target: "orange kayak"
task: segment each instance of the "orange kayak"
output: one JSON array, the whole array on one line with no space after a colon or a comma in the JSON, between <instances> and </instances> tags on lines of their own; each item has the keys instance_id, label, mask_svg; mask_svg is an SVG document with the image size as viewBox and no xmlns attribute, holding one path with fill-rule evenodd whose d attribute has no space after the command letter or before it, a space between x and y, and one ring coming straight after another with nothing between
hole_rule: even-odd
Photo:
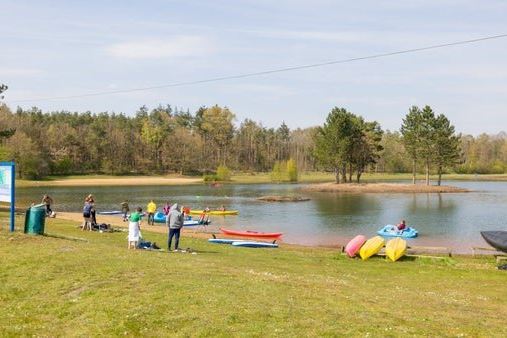
<instances>
[{"instance_id":1,"label":"orange kayak","mask_svg":"<svg viewBox=\"0 0 507 338\"><path fill-rule=\"evenodd\" d=\"M284 233L269 233L265 232L249 231L242 231L232 230L220 228L220 231L225 234L233 236L249 237L260 238L277 238L281 237Z\"/></svg>"}]
</instances>

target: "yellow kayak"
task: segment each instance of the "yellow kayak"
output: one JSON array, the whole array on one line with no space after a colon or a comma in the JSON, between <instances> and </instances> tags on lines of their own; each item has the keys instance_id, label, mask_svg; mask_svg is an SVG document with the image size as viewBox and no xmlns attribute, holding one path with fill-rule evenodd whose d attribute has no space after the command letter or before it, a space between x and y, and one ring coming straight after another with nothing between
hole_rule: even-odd
<instances>
[{"instance_id":1,"label":"yellow kayak","mask_svg":"<svg viewBox=\"0 0 507 338\"><path fill-rule=\"evenodd\" d=\"M359 253L362 259L366 260L370 257L376 254L381 250L384 245L385 242L383 238L379 236L375 236L375 237L368 239L361 248Z\"/></svg>"},{"instance_id":2,"label":"yellow kayak","mask_svg":"<svg viewBox=\"0 0 507 338\"><path fill-rule=\"evenodd\" d=\"M212 215L238 215L240 211L236 210L228 210L224 211L216 210L212 210L208 212L207 213L207 214ZM204 210L190 210L190 214L197 215L201 215L199 214L205 213Z\"/></svg>"},{"instance_id":3,"label":"yellow kayak","mask_svg":"<svg viewBox=\"0 0 507 338\"><path fill-rule=\"evenodd\" d=\"M407 247L407 242L401 238L398 237L390 240L387 242L385 252L387 257L393 261L394 262L398 260L400 258L405 255Z\"/></svg>"}]
</instances>

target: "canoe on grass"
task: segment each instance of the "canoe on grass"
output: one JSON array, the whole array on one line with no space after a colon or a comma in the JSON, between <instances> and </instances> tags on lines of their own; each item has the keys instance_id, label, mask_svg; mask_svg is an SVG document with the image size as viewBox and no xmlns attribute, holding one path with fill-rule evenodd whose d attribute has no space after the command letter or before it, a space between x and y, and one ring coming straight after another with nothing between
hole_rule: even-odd
<instances>
[{"instance_id":1,"label":"canoe on grass","mask_svg":"<svg viewBox=\"0 0 507 338\"><path fill-rule=\"evenodd\" d=\"M98 214L103 215L112 215L123 214L123 212L118 210L114 210L112 211L103 211L97 212Z\"/></svg>"},{"instance_id":2,"label":"canoe on grass","mask_svg":"<svg viewBox=\"0 0 507 338\"><path fill-rule=\"evenodd\" d=\"M220 227L220 231L225 234L235 236L247 237L258 238L276 238L280 237L284 234L279 232L275 233L260 232L254 231L244 231L232 230L221 228Z\"/></svg>"},{"instance_id":3,"label":"canoe on grass","mask_svg":"<svg viewBox=\"0 0 507 338\"><path fill-rule=\"evenodd\" d=\"M207 240L209 241L207 242L218 244L231 244L234 242L238 242L242 241L242 240L227 238L212 238Z\"/></svg>"},{"instance_id":4,"label":"canoe on grass","mask_svg":"<svg viewBox=\"0 0 507 338\"><path fill-rule=\"evenodd\" d=\"M367 260L370 257L376 254L381 250L384 245L385 242L383 238L379 236L375 236L375 237L369 239L364 243L359 252L360 255L363 260Z\"/></svg>"},{"instance_id":5,"label":"canoe on grass","mask_svg":"<svg viewBox=\"0 0 507 338\"><path fill-rule=\"evenodd\" d=\"M388 237L395 237L410 238L414 238L418 236L418 231L412 227L408 227L402 231L398 230L398 228L394 225L386 225L378 231L377 232L378 235Z\"/></svg>"},{"instance_id":6,"label":"canoe on grass","mask_svg":"<svg viewBox=\"0 0 507 338\"><path fill-rule=\"evenodd\" d=\"M274 243L270 243L254 241L234 241L231 246L240 247L259 248L278 248L278 244Z\"/></svg>"},{"instance_id":7,"label":"canoe on grass","mask_svg":"<svg viewBox=\"0 0 507 338\"><path fill-rule=\"evenodd\" d=\"M407 242L401 238L397 237L397 238L392 239L387 242L385 250L386 256L394 262L401 258L401 257L405 255L407 248Z\"/></svg>"},{"instance_id":8,"label":"canoe on grass","mask_svg":"<svg viewBox=\"0 0 507 338\"><path fill-rule=\"evenodd\" d=\"M485 241L490 245L496 249L505 252L507 252L507 231L481 231L481 234Z\"/></svg>"},{"instance_id":9,"label":"canoe on grass","mask_svg":"<svg viewBox=\"0 0 507 338\"><path fill-rule=\"evenodd\" d=\"M240 211L236 210L228 210L224 211L218 210L212 210L208 212L207 211L206 214L213 215L238 215ZM204 210L190 210L189 214L197 215L195 214L199 215L203 213L205 213Z\"/></svg>"},{"instance_id":10,"label":"canoe on grass","mask_svg":"<svg viewBox=\"0 0 507 338\"><path fill-rule=\"evenodd\" d=\"M359 251L361 247L366 241L366 237L362 235L357 235L359 236L354 237L346 246L344 250L346 252L349 257L354 257Z\"/></svg>"}]
</instances>

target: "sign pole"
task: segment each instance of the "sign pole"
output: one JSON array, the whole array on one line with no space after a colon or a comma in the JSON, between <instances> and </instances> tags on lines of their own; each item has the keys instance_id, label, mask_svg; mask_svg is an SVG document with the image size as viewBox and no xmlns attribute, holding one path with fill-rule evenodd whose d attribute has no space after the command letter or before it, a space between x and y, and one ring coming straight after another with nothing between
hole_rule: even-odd
<instances>
[{"instance_id":1,"label":"sign pole","mask_svg":"<svg viewBox=\"0 0 507 338\"><path fill-rule=\"evenodd\" d=\"M15 162L0 162L0 201L10 203L10 230L12 233L15 229Z\"/></svg>"},{"instance_id":2,"label":"sign pole","mask_svg":"<svg viewBox=\"0 0 507 338\"><path fill-rule=\"evenodd\" d=\"M10 231L14 233L15 227L15 178L16 172L15 168L15 164L13 161L12 165L11 184L11 196L10 217Z\"/></svg>"}]
</instances>

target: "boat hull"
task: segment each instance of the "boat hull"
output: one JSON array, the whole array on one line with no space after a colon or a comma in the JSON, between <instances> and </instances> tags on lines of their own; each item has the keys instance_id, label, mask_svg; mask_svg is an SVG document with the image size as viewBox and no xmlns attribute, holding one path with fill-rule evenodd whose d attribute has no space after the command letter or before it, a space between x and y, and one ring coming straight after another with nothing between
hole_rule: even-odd
<instances>
[{"instance_id":1,"label":"boat hull","mask_svg":"<svg viewBox=\"0 0 507 338\"><path fill-rule=\"evenodd\" d=\"M225 234L233 236L247 237L254 238L273 238L273 239L281 237L284 234L280 233L270 233L251 231L242 231L232 230L220 228L220 231Z\"/></svg>"},{"instance_id":2,"label":"boat hull","mask_svg":"<svg viewBox=\"0 0 507 338\"><path fill-rule=\"evenodd\" d=\"M362 235L358 235L352 239L346 246L344 250L349 257L354 257L359 251L361 247L366 241L366 237Z\"/></svg>"},{"instance_id":3,"label":"boat hull","mask_svg":"<svg viewBox=\"0 0 507 338\"><path fill-rule=\"evenodd\" d=\"M407 242L398 236L397 238L392 239L387 242L385 250L386 255L391 261L395 262L406 254L407 246Z\"/></svg>"},{"instance_id":4,"label":"boat hull","mask_svg":"<svg viewBox=\"0 0 507 338\"><path fill-rule=\"evenodd\" d=\"M481 234L485 241L490 245L496 249L503 252L507 252L507 231L481 231Z\"/></svg>"},{"instance_id":5,"label":"boat hull","mask_svg":"<svg viewBox=\"0 0 507 338\"><path fill-rule=\"evenodd\" d=\"M360 255L363 260L366 260L372 256L376 254L381 250L385 243L385 240L380 236L376 236L374 237L369 239L364 243L359 252Z\"/></svg>"}]
</instances>

